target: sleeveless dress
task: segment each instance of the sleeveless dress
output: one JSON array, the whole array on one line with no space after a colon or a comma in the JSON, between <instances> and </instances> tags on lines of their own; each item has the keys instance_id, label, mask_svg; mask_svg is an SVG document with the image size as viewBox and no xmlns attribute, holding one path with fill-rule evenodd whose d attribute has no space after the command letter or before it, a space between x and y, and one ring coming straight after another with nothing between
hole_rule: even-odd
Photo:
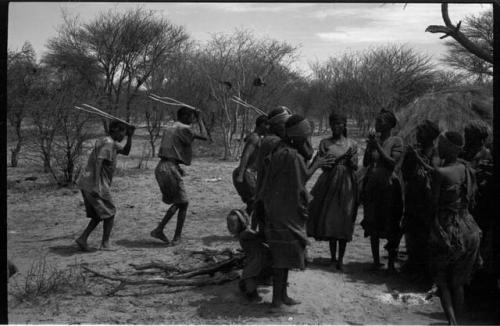
<instances>
[{"instance_id":1,"label":"sleeveless dress","mask_svg":"<svg viewBox=\"0 0 500 326\"><path fill-rule=\"evenodd\" d=\"M333 155L336 159L347 152L349 148L353 148L355 152L351 159L351 162L341 161L330 169L323 169L323 173L319 177L312 189L311 194L313 198L309 206L309 218L307 222L307 236L313 237L317 240L325 240L338 239L351 241L358 207L358 187L357 178L353 166L357 166L357 147L355 142L348 138L343 138L336 142L330 138L321 140L319 148L319 155Z\"/></svg>"}]
</instances>

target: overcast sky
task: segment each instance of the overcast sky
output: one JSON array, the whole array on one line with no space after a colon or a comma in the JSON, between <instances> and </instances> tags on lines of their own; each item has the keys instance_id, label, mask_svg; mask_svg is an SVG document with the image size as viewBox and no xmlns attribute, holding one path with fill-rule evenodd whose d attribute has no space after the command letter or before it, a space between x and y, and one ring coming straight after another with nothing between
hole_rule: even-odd
<instances>
[{"instance_id":1,"label":"overcast sky","mask_svg":"<svg viewBox=\"0 0 500 326\"><path fill-rule=\"evenodd\" d=\"M212 33L232 33L237 27L252 30L257 36L268 37L300 46L300 56L297 68L307 71L308 63L317 60L323 61L330 56L337 56L347 52L356 51L390 43L403 43L425 54L431 55L436 63L445 51L444 41L439 39L440 34L432 34L424 32L428 25L443 25L439 4L384 4L326 3L135 3L87 3L69 2L9 3L8 49L19 49L25 41L31 42L39 56L46 50L45 45L48 39L57 35L57 28L62 22L62 9L73 15L78 15L84 21L91 20L97 13L111 9L124 10L140 6L158 11L158 15L164 15L174 23L185 27L187 32L196 40L206 41ZM491 4L449 4L450 19L455 23L467 16L491 9Z\"/></svg>"}]
</instances>

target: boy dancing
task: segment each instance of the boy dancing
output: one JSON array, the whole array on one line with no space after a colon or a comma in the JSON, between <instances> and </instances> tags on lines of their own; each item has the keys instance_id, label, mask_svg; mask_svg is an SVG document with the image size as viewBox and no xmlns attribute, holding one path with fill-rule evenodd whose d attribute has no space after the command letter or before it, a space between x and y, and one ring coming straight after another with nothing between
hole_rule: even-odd
<instances>
[{"instance_id":1,"label":"boy dancing","mask_svg":"<svg viewBox=\"0 0 500 326\"><path fill-rule=\"evenodd\" d=\"M197 116L197 112L187 107L181 107L177 112L177 120L172 127L167 128L162 137L159 153L160 161L155 170L155 176L162 193L162 201L167 204L171 205L159 225L149 234L153 237L170 244L170 242L163 232L164 228L177 211L177 223L172 245L177 244L180 240L189 202L187 196L182 178L185 174L179 164L190 166L192 158L192 143L195 139L204 140L208 139L203 136L195 134L190 127Z\"/></svg>"},{"instance_id":2,"label":"boy dancing","mask_svg":"<svg viewBox=\"0 0 500 326\"><path fill-rule=\"evenodd\" d=\"M87 217L91 219L87 227L82 234L75 242L82 251L90 251L87 242L89 236L99 223L103 220L103 232L100 250L111 250L109 240L116 212L116 208L112 200L110 188L117 161L117 154L128 155L131 148L131 142L135 127L127 127L124 123L114 120L109 123L109 136L97 140L91 153L88 159L87 165L83 174L78 181L77 184L81 190L84 201ZM126 145L122 147L119 143L123 140L126 135L127 137Z\"/></svg>"}]
</instances>

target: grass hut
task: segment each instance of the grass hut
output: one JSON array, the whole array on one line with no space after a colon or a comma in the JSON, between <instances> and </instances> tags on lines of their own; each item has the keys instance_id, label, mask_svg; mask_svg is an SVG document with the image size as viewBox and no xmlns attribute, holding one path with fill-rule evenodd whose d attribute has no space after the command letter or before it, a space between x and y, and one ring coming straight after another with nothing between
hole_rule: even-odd
<instances>
[{"instance_id":1,"label":"grass hut","mask_svg":"<svg viewBox=\"0 0 500 326\"><path fill-rule=\"evenodd\" d=\"M492 87L472 86L451 88L436 92L425 94L397 112L398 122L396 133L406 141L411 143L415 141L416 126L421 122L426 119L438 124L441 130L454 130L463 133L465 125L473 120L482 120L489 126L491 139L491 128L493 121L493 92Z\"/></svg>"}]
</instances>

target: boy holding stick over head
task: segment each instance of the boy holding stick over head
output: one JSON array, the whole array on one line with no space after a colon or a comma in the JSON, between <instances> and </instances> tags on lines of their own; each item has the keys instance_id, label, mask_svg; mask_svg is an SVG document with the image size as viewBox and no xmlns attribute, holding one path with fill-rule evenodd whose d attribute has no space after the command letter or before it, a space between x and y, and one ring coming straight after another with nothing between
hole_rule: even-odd
<instances>
[{"instance_id":1,"label":"boy holding stick over head","mask_svg":"<svg viewBox=\"0 0 500 326\"><path fill-rule=\"evenodd\" d=\"M189 202L187 196L182 178L185 174L179 164L190 165L192 158L192 143L195 139L204 140L208 138L196 134L192 131L191 126L195 119L199 119L198 112L188 107L181 107L177 112L177 120L172 127L167 128L163 135L158 155L161 159L155 170L155 176L161 190L163 202L171 205L162 220L154 230L150 233L152 237L159 239L169 244L170 242L163 232L165 226L177 211L177 224L173 241L173 245L177 244L180 240Z\"/></svg>"},{"instance_id":2,"label":"boy holding stick over head","mask_svg":"<svg viewBox=\"0 0 500 326\"><path fill-rule=\"evenodd\" d=\"M114 217L116 213L116 208L111 197L111 184L114 172L116 168L117 154L128 155L131 148L131 142L135 129L132 125L128 126L124 123L116 120L112 120L109 125L109 136L97 140L91 153L84 173L77 183L78 186L81 190L83 196L87 217L91 219L87 227L79 238L75 240L79 248L83 251L89 251L87 242L89 235L102 220L103 222L103 233L101 245L101 250L111 250L109 240L114 221ZM119 143L126 137L127 136L126 144L122 147Z\"/></svg>"}]
</instances>

